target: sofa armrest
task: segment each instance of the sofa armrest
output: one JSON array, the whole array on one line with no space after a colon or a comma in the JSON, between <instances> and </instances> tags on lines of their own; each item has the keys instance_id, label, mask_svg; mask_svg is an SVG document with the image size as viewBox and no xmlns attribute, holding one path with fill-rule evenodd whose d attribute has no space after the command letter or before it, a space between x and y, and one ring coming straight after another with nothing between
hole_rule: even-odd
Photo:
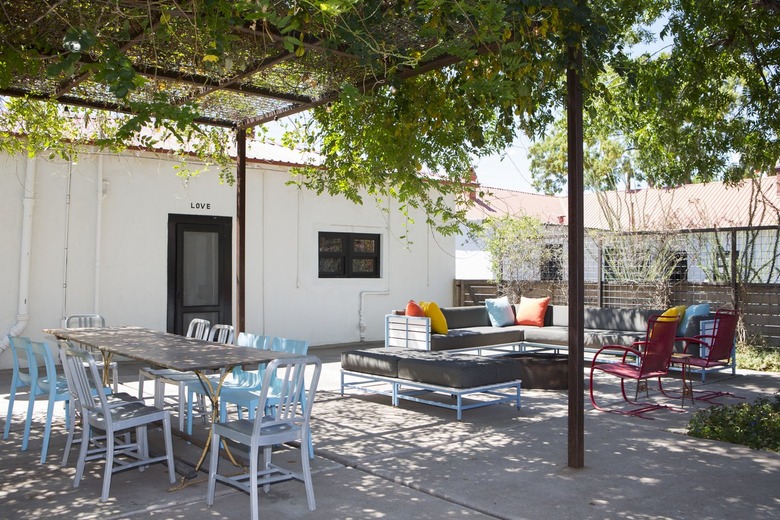
<instances>
[{"instance_id":1,"label":"sofa armrest","mask_svg":"<svg viewBox=\"0 0 780 520\"><path fill-rule=\"evenodd\" d=\"M427 317L410 316L389 314L385 316L385 347L402 347L420 350L430 350L431 319Z\"/></svg>"}]
</instances>

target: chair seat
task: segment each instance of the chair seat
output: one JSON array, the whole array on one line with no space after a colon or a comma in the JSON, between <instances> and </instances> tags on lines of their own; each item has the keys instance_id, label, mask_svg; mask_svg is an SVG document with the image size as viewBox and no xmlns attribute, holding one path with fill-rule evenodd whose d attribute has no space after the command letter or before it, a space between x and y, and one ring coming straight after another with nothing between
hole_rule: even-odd
<instances>
[{"instance_id":1,"label":"chair seat","mask_svg":"<svg viewBox=\"0 0 780 520\"><path fill-rule=\"evenodd\" d=\"M634 379L659 377L665 375L666 371L654 371L641 375L640 367L626 363L605 363L594 366L594 369L600 370L620 377Z\"/></svg>"},{"instance_id":2,"label":"chair seat","mask_svg":"<svg viewBox=\"0 0 780 520\"><path fill-rule=\"evenodd\" d=\"M124 403L117 403L113 406L110 406L111 419L115 430L135 427L136 425L164 419L168 412L154 407L145 405L137 402L126 402ZM105 424L105 417L101 416L92 416L89 421L93 426L100 427Z\"/></svg>"},{"instance_id":3,"label":"chair seat","mask_svg":"<svg viewBox=\"0 0 780 520\"><path fill-rule=\"evenodd\" d=\"M269 425L261 427L258 442L259 445L275 445L297 440L301 439L301 427L293 422L287 421L283 422L275 421L273 417L265 417L261 420ZM242 419L221 423L216 423L213 430L219 435L248 445L251 441L255 420Z\"/></svg>"},{"instance_id":4,"label":"chair seat","mask_svg":"<svg viewBox=\"0 0 780 520\"><path fill-rule=\"evenodd\" d=\"M704 358L691 357L691 358L686 359L686 363L693 366L701 368L708 368L716 366L729 366L730 361L711 360Z\"/></svg>"}]
</instances>

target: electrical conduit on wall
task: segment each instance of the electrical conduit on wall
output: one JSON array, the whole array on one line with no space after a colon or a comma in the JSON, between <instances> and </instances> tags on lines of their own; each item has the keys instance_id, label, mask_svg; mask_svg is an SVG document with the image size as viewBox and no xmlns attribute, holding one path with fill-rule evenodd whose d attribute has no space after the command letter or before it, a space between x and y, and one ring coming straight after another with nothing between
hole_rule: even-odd
<instances>
[{"instance_id":1,"label":"electrical conduit on wall","mask_svg":"<svg viewBox=\"0 0 780 520\"><path fill-rule=\"evenodd\" d=\"M16 322L0 340L0 353L4 352L9 346L8 335L18 337L25 329L29 320L29 292L31 265L31 253L33 226L33 213L35 202L36 160L28 157L26 165L23 205L20 256L19 281L19 296Z\"/></svg>"}]
</instances>

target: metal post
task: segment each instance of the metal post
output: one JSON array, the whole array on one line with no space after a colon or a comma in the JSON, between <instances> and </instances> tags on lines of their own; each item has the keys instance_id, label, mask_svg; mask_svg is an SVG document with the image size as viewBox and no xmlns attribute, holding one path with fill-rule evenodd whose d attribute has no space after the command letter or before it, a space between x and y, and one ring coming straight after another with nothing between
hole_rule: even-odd
<instances>
[{"instance_id":1,"label":"metal post","mask_svg":"<svg viewBox=\"0 0 780 520\"><path fill-rule=\"evenodd\" d=\"M739 296L739 286L738 265L738 261L737 257L738 253L737 244L737 230L731 230L730 259L731 282L732 296L732 303L735 310L739 310L740 305Z\"/></svg>"},{"instance_id":2,"label":"metal post","mask_svg":"<svg viewBox=\"0 0 780 520\"><path fill-rule=\"evenodd\" d=\"M569 335L568 382L568 467L581 469L584 465L584 341L584 273L583 178L584 174L583 135L583 104L580 72L582 68L582 54L576 46L570 44L568 52L567 89L568 179L569 212Z\"/></svg>"},{"instance_id":3,"label":"metal post","mask_svg":"<svg viewBox=\"0 0 780 520\"><path fill-rule=\"evenodd\" d=\"M236 317L235 328L237 332L245 331L245 255L246 235L245 231L246 189L246 129L240 127L237 131L237 170L236 183L237 187L236 194L236 230L237 234L236 283Z\"/></svg>"}]
</instances>

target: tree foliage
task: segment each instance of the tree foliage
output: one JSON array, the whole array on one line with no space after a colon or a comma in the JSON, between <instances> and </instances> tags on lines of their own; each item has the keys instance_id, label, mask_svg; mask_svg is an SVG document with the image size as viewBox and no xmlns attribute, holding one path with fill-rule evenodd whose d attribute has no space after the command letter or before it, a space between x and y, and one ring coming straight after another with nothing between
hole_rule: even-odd
<instances>
[{"instance_id":1,"label":"tree foliage","mask_svg":"<svg viewBox=\"0 0 780 520\"><path fill-rule=\"evenodd\" d=\"M672 186L694 181L722 180L732 183L760 172L771 172L780 158L780 38L780 6L777 2L760 0L716 0L708 3L691 0L670 0L663 5L665 23L659 36L670 42L670 47L653 55L646 53L637 56L621 55L603 72L599 82L605 89L593 91L586 115L586 181L591 189L613 189L619 185L631 186L633 180L645 181L652 186ZM536 187L548 192L560 191L566 180L564 127L559 123L552 126L546 138L532 148L532 171Z\"/></svg>"},{"instance_id":2,"label":"tree foliage","mask_svg":"<svg viewBox=\"0 0 780 520\"><path fill-rule=\"evenodd\" d=\"M491 267L499 293L509 296L510 301L520 301L521 296L527 294L537 280L564 280L564 267L566 260L564 249L564 237L553 229L546 226L538 217L526 215L504 215L499 217L490 217L485 220L480 230L476 232L474 238L483 244L484 250L491 255Z\"/></svg>"},{"instance_id":3,"label":"tree foliage","mask_svg":"<svg viewBox=\"0 0 780 520\"><path fill-rule=\"evenodd\" d=\"M110 96L132 110L133 117L119 119L113 135L102 136L114 145L129 142L150 126L177 140L209 140L195 120L204 109L196 99L180 98L176 88L157 92L151 100L137 101L136 95L150 88L148 74L139 73L138 60L152 67L159 59L180 64L183 70L197 70L219 81L229 81L249 60L240 35L240 28L261 28L278 37L294 58L306 58L306 38L314 37L326 47L354 56L364 72L361 81L344 81L331 105L316 109L304 134L287 139L322 151L324 164L299 172L298 182L321 192L342 193L359 202L359 189L377 197L399 196L404 204L426 208L431 222L445 233L457 229L450 220L464 217L462 210L449 208L448 198L459 193L474 158L503 150L519 132L537 136L563 108L569 47L577 48L584 56L581 80L588 93L606 92L597 75L622 57L622 43L636 40L635 25L663 5L663 0L603 0L588 2L576 0L421 0L328 0L289 2L266 0L214 0L184 3L156 0L110 4L96 0L67 0L67 5L79 13L62 42L0 17L6 40L22 44L4 45L0 51L0 89L9 84L19 71L42 79L69 77L79 67ZM63 7L62 1L48 6L32 0L5 1L3 13L29 11L26 20ZM446 56L450 66L410 78L410 72ZM132 55L133 40L142 31L145 56ZM225 152L211 140L211 148L226 165ZM43 69L41 58L58 60ZM327 71L330 64L324 59L319 70Z\"/></svg>"}]
</instances>

